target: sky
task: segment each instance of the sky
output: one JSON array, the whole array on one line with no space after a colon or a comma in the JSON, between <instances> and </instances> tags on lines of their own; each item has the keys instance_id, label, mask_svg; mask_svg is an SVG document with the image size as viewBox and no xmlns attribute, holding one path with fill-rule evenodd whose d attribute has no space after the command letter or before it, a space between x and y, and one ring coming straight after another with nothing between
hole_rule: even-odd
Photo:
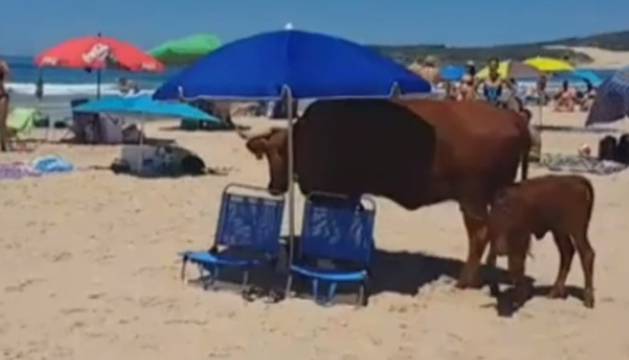
<instances>
[{"instance_id":1,"label":"sky","mask_svg":"<svg viewBox=\"0 0 629 360\"><path fill-rule=\"evenodd\" d=\"M546 40L611 31L629 30L629 0L623 0L434 0L169 0L117 0L95 1L73 0L0 0L0 54L15 55L34 55L67 39L99 33L128 41L147 50L167 40L195 33L214 33L226 42L260 32L281 29L290 21L296 29L321 32L368 44L444 44L452 46L488 45Z\"/></svg>"}]
</instances>

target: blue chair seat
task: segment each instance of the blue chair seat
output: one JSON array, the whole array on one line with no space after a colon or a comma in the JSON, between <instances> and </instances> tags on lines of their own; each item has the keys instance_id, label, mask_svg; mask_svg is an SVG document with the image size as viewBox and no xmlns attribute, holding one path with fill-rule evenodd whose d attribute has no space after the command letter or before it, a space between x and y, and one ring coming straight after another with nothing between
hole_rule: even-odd
<instances>
[{"instance_id":1,"label":"blue chair seat","mask_svg":"<svg viewBox=\"0 0 629 360\"><path fill-rule=\"evenodd\" d=\"M323 269L314 267L299 265L291 265L290 270L301 275L331 282L363 282L368 278L368 274L366 270L352 271L345 271L338 269Z\"/></svg>"},{"instance_id":2,"label":"blue chair seat","mask_svg":"<svg viewBox=\"0 0 629 360\"><path fill-rule=\"evenodd\" d=\"M184 259L182 260L198 264L202 266L224 266L249 268L261 265L266 262L261 259L245 259L226 256L219 254L212 254L206 251L199 251L197 252L187 252L183 254Z\"/></svg>"}]
</instances>

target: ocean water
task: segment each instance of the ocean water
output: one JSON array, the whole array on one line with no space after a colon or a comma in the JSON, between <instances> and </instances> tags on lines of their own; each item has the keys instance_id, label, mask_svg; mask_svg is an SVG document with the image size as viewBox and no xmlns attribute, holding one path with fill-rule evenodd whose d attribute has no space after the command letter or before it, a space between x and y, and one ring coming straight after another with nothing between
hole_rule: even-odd
<instances>
[{"instance_id":1,"label":"ocean water","mask_svg":"<svg viewBox=\"0 0 629 360\"><path fill-rule=\"evenodd\" d=\"M52 68L43 68L41 73L44 83L44 97L42 101L38 101L35 96L36 84L41 70L34 65L33 57L15 56L2 58L9 63L11 74L7 85L12 96L12 103L16 106L24 106L37 107L48 114L54 119L60 119L70 117L70 110L69 101L75 98L95 97L97 89L97 79L96 72L88 72L84 70L79 70ZM142 93L151 94L162 83L171 76L177 73L181 69L170 69L161 74L141 73L135 73L112 70L103 70L101 80L101 95L119 95L117 84L118 80L123 77L132 80L138 84Z\"/></svg>"},{"instance_id":2,"label":"ocean water","mask_svg":"<svg viewBox=\"0 0 629 360\"><path fill-rule=\"evenodd\" d=\"M36 106L50 115L53 119L66 118L70 116L70 100L83 97L96 97L96 72L89 73L83 70L77 70L53 68L41 69L44 82L44 99L40 102L35 97L35 85L41 71L35 66L33 57L14 56L2 58L10 64L11 72L8 87L12 95L13 106ZM172 68L161 74L141 73L134 73L112 70L106 70L102 72L101 91L102 95L115 95L120 94L117 87L117 80L123 77L132 80L138 84L142 93L152 94L155 89L167 79L182 69ZM593 70L603 78L609 77L614 72L609 70ZM559 81L550 81L549 90L560 87ZM520 81L523 87L534 86L533 82ZM574 83L579 88L585 87L585 83Z\"/></svg>"}]
</instances>

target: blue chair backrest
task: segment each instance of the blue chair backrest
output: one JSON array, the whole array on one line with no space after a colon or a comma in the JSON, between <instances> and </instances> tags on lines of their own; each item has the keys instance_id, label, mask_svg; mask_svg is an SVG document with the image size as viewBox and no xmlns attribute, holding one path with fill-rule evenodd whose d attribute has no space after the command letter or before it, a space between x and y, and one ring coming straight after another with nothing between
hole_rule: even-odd
<instances>
[{"instance_id":1,"label":"blue chair backrest","mask_svg":"<svg viewBox=\"0 0 629 360\"><path fill-rule=\"evenodd\" d=\"M278 254L280 247L279 240L283 218L284 198L276 198L238 194L231 193L226 190L223 195L216 236L216 244L229 247L244 248L271 254Z\"/></svg>"},{"instance_id":2,"label":"blue chair backrest","mask_svg":"<svg viewBox=\"0 0 629 360\"><path fill-rule=\"evenodd\" d=\"M365 266L369 265L374 247L374 241L373 237L375 213L375 204L371 199L365 198L361 201L344 198L335 198L316 195L310 197L306 200L301 237L301 254L307 257L352 262L358 265Z\"/></svg>"}]
</instances>

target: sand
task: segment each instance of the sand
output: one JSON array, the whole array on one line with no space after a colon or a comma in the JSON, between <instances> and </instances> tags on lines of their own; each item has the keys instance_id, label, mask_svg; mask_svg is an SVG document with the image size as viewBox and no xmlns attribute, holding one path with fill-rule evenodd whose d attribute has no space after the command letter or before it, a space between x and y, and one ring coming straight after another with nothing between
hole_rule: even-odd
<instances>
[{"instance_id":1,"label":"sand","mask_svg":"<svg viewBox=\"0 0 629 360\"><path fill-rule=\"evenodd\" d=\"M242 140L233 133L185 132L167 130L174 123L156 123L148 127L150 135L174 139L200 154L210 166L234 167L229 176L150 180L92 170L49 177L0 182L0 358L7 359L265 359L629 359L627 324L629 318L628 255L629 171L605 177L591 175L596 191L596 204L590 234L596 253L595 282L597 302L595 310L587 310L578 299L550 300L539 294L511 318L499 317L489 289L459 291L453 285L467 250L466 234L456 204L446 203L412 212L405 211L390 201L378 198L376 271L385 269L387 273L377 273L376 290L365 309L344 305L323 308L306 299L292 299L271 305L261 301L246 303L239 295L226 291L212 292L179 282L180 250L208 248L214 231L221 191L230 181L265 185L268 179L266 163L255 159L245 151ZM107 165L121 152L118 146L40 145L34 153L0 155L0 161L25 160L41 154L58 153L79 166ZM540 288L552 284L558 268L558 253L549 237L533 244L533 258L528 259L528 273ZM595 149L600 134L548 131L543 133L543 151L573 153L585 141ZM578 127L584 121L584 114L559 115L547 113L545 123ZM568 283L578 289L583 286L579 259L575 259ZM547 172L534 167L534 175Z\"/></svg>"},{"instance_id":2,"label":"sand","mask_svg":"<svg viewBox=\"0 0 629 360\"><path fill-rule=\"evenodd\" d=\"M596 47L578 47L556 46L549 46L549 48L568 49L585 54L592 58L592 62L585 64L584 67L596 69L603 69L616 70L624 67L629 66L629 51L616 51L603 49Z\"/></svg>"}]
</instances>

